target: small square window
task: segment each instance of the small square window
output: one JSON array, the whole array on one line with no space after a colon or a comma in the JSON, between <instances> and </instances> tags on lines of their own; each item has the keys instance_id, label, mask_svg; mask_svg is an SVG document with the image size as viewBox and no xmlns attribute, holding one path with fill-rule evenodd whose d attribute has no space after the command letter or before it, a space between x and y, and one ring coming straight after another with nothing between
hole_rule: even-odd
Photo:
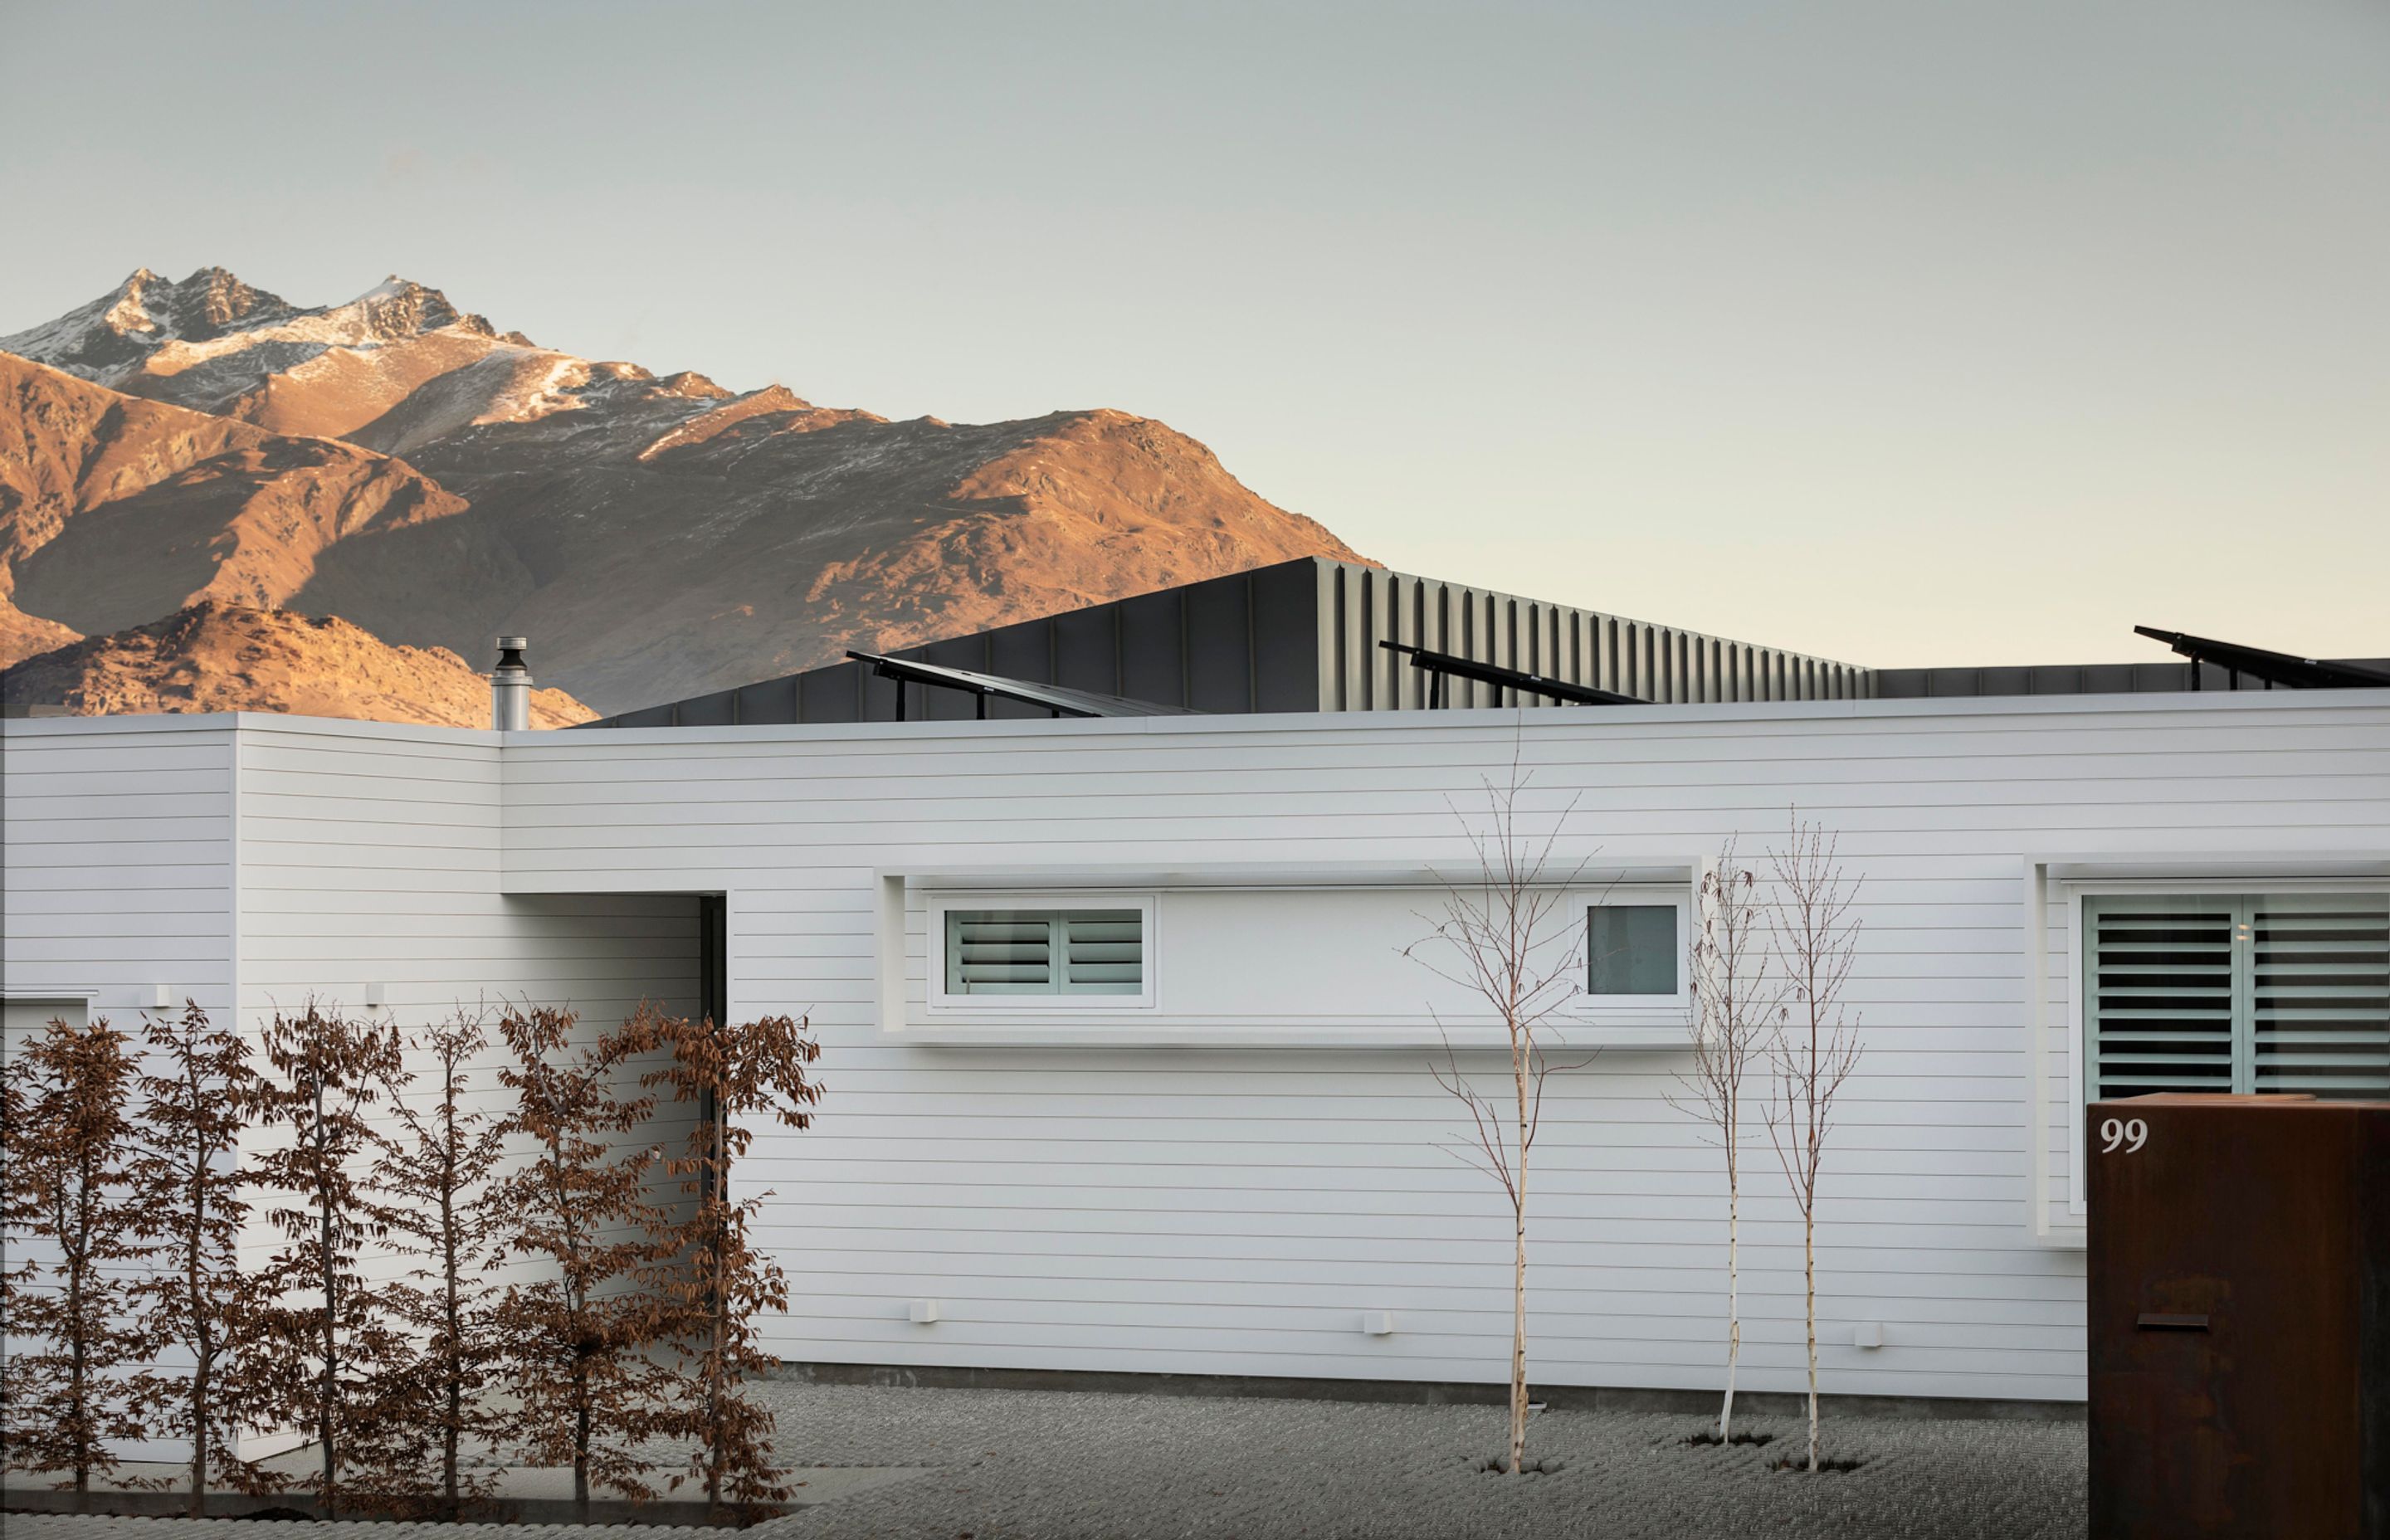
<instances>
[{"instance_id":1,"label":"small square window","mask_svg":"<svg viewBox=\"0 0 2390 1540\"><path fill-rule=\"evenodd\" d=\"M1588 994L1596 998L1647 997L1673 1000L1680 995L1681 943L1679 939L1680 907L1674 904L1613 904L1590 906L1587 920Z\"/></svg>"}]
</instances>

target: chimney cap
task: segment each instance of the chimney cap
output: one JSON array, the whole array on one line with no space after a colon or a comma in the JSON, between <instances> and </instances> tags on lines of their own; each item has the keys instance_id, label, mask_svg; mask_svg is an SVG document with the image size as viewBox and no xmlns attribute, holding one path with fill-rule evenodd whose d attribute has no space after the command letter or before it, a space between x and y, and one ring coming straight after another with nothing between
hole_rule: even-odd
<instances>
[{"instance_id":1,"label":"chimney cap","mask_svg":"<svg viewBox=\"0 0 2390 1540\"><path fill-rule=\"evenodd\" d=\"M501 635L495 638L498 653L495 672L528 674L528 667L522 653L527 645L527 637L520 635Z\"/></svg>"},{"instance_id":2,"label":"chimney cap","mask_svg":"<svg viewBox=\"0 0 2390 1540\"><path fill-rule=\"evenodd\" d=\"M520 650L528 646L528 637L523 635L501 635L495 638L496 646L503 650Z\"/></svg>"}]
</instances>

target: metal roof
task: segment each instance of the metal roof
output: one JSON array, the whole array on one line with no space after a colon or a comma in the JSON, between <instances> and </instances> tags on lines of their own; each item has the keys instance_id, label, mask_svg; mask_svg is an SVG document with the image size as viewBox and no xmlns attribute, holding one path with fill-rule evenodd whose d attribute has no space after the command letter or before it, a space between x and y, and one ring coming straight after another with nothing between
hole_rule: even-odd
<instances>
[{"instance_id":1,"label":"metal roof","mask_svg":"<svg viewBox=\"0 0 2390 1540\"><path fill-rule=\"evenodd\" d=\"M2185 656L2113 664L1870 668L1326 558L1305 558L883 653L850 652L845 661L619 713L585 725L593 728L1077 716L1411 711L1444 708L2062 695L2291 687L2390 687L2390 659L2314 660L2141 627Z\"/></svg>"},{"instance_id":2,"label":"metal roof","mask_svg":"<svg viewBox=\"0 0 2390 1540\"><path fill-rule=\"evenodd\" d=\"M1405 711L1441 707L1574 705L1614 695L1655 703L1864 698L1873 693L1868 671L1829 660L1328 558L1304 558L944 640L870 654L1046 690L1078 692L1100 702L1134 702L1152 712L1230 713ZM873 663L854 660L617 713L589 728L873 721L1034 717L1055 710L1050 701L884 674ZM1435 671L1376 644L1382 640L1484 667ZM1521 683L1528 679L1574 687L1581 695Z\"/></svg>"}]
</instances>

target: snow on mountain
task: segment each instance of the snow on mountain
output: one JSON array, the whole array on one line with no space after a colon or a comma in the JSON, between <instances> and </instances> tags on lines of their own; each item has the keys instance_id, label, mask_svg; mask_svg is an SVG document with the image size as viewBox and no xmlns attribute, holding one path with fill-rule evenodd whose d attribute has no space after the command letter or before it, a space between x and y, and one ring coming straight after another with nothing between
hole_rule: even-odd
<instances>
[{"instance_id":1,"label":"snow on mountain","mask_svg":"<svg viewBox=\"0 0 2390 1540\"><path fill-rule=\"evenodd\" d=\"M0 435L20 430L32 481L13 493L0 459L0 658L135 626L206 597L343 617L386 640L481 656L495 632L530 632L544 673L601 710L618 710L811 666L850 646L899 647L1303 556L1355 556L1327 529L1256 496L1198 443L1150 419L1102 409L977 426L816 406L777 385L736 396L706 378L548 350L456 306L439 290L395 276L341 304L302 308L210 267L174 284L146 269L66 316L0 340L0 348L61 372L0 370Z\"/></svg>"},{"instance_id":2,"label":"snow on mountain","mask_svg":"<svg viewBox=\"0 0 2390 1540\"><path fill-rule=\"evenodd\" d=\"M0 349L110 386L140 371L145 360L163 346L182 340L205 340L237 328L267 325L296 313L279 297L252 288L220 267L203 267L177 284L144 266L135 270L116 289L43 325L0 340Z\"/></svg>"},{"instance_id":3,"label":"snow on mountain","mask_svg":"<svg viewBox=\"0 0 2390 1540\"><path fill-rule=\"evenodd\" d=\"M362 403L360 421L372 419L423 379L495 348L530 348L519 332L502 340L483 317L458 310L438 290L396 276L341 304L302 308L246 284L222 268L203 268L175 284L144 267L113 291L39 327L0 339L0 349L135 395L253 421L278 430L338 434L346 427L272 420L263 404L269 387L320 359L333 359L332 374L365 357L387 382L381 397ZM428 353L429 359L401 359L385 354Z\"/></svg>"}]
</instances>

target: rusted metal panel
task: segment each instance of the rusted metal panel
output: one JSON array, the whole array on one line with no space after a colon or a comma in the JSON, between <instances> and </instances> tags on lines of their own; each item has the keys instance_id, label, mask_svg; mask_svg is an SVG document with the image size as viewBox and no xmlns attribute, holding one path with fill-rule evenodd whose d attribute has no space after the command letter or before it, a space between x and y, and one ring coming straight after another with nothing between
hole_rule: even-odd
<instances>
[{"instance_id":1,"label":"rusted metal panel","mask_svg":"<svg viewBox=\"0 0 2390 1540\"><path fill-rule=\"evenodd\" d=\"M2390 1103L2319 1102L2303 1097L2156 1095L2093 1103L2088 1110L2089 1389L2092 1534L2106 1540L2198 1536L2390 1540L2390 1379L2385 1379L2390 1251Z\"/></svg>"}]
</instances>

